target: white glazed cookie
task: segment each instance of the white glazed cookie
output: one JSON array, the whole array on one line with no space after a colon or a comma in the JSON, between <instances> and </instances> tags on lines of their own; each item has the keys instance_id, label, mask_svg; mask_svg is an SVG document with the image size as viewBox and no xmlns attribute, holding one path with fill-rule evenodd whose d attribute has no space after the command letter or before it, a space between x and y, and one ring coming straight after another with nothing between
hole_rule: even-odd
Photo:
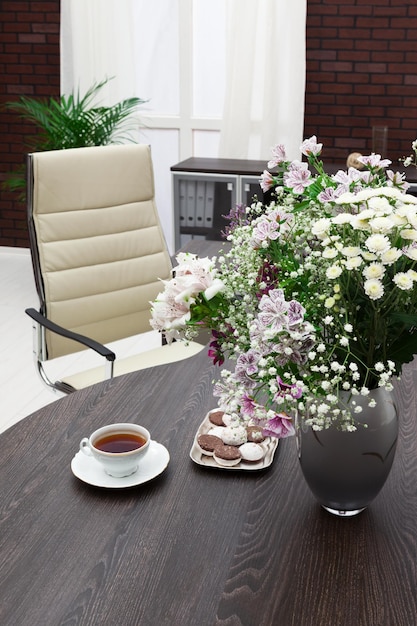
<instances>
[{"instance_id":1,"label":"white glazed cookie","mask_svg":"<svg viewBox=\"0 0 417 626\"><path fill-rule=\"evenodd\" d=\"M222 439L222 434L225 429L225 427L217 426L213 426L215 427L210 428L207 434L216 436Z\"/></svg>"},{"instance_id":2,"label":"white glazed cookie","mask_svg":"<svg viewBox=\"0 0 417 626\"><path fill-rule=\"evenodd\" d=\"M230 415L226 413L224 413L223 417L223 421L224 425L228 427L232 427L238 425L239 425L239 421L237 417L235 416Z\"/></svg>"},{"instance_id":3,"label":"white glazed cookie","mask_svg":"<svg viewBox=\"0 0 417 626\"><path fill-rule=\"evenodd\" d=\"M235 426L233 427L225 427L220 435L223 442L227 445L233 445L238 446L242 444L247 442L247 434L245 426Z\"/></svg>"},{"instance_id":4,"label":"white glazed cookie","mask_svg":"<svg viewBox=\"0 0 417 626\"><path fill-rule=\"evenodd\" d=\"M239 448L240 452L243 460L251 462L255 462L261 460L264 456L265 453L263 447L259 444L251 442L243 443Z\"/></svg>"}]
</instances>

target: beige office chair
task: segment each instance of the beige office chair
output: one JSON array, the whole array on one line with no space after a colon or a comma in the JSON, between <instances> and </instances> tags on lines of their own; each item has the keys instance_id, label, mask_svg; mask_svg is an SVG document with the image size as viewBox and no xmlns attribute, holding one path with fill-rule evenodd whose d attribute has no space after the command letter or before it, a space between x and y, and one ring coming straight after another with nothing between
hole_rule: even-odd
<instances>
[{"instance_id":1,"label":"beige office chair","mask_svg":"<svg viewBox=\"0 0 417 626\"><path fill-rule=\"evenodd\" d=\"M128 144L41 152L28 155L28 214L31 252L37 290L40 301L40 311L30 308L25 311L34 321L34 349L38 372L45 383L54 389L69 393L109 377L152 366L175 361L191 356L203 348L203 343L176 342L121 360L104 344L150 331L150 303L163 288L159 279L170 278L171 265L155 203L153 170L149 145ZM103 356L105 365L74 373L62 380L51 380L44 366L45 362L89 347Z\"/></svg>"}]
</instances>

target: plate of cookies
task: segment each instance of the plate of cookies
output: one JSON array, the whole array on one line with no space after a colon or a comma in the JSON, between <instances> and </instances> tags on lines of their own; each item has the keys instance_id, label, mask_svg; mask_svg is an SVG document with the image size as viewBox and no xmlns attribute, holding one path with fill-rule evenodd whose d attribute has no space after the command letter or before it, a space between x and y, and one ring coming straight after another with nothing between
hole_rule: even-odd
<instances>
[{"instance_id":1,"label":"plate of cookies","mask_svg":"<svg viewBox=\"0 0 417 626\"><path fill-rule=\"evenodd\" d=\"M217 408L208 412L196 433L190 453L191 459L196 463L203 466L212 468L246 470L258 470L263 469L271 465L279 442L279 438L263 436L261 426L245 426L235 421L228 414Z\"/></svg>"}]
</instances>

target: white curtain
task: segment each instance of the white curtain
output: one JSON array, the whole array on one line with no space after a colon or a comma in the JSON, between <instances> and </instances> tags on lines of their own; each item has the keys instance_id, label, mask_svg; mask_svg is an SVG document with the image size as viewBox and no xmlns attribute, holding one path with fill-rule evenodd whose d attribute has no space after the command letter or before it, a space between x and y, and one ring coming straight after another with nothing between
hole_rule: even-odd
<instances>
[{"instance_id":1,"label":"white curtain","mask_svg":"<svg viewBox=\"0 0 417 626\"><path fill-rule=\"evenodd\" d=\"M112 105L123 99L138 95L135 83L136 68L134 50L134 32L132 16L134 0L61 0L61 93L67 95L78 89L82 95L95 83L110 79L108 84L100 91L104 105Z\"/></svg>"},{"instance_id":2,"label":"white curtain","mask_svg":"<svg viewBox=\"0 0 417 626\"><path fill-rule=\"evenodd\" d=\"M299 147L302 141L304 118L306 0L227 0L227 59L226 86L220 144L220 156L225 157L257 159L269 159L271 146L280 143L286 144L289 158L298 158L300 154Z\"/></svg>"},{"instance_id":3,"label":"white curtain","mask_svg":"<svg viewBox=\"0 0 417 626\"><path fill-rule=\"evenodd\" d=\"M152 0L61 0L61 93L67 95L78 89L82 96L93 84L112 77L101 93L100 103L107 106L134 95L150 101L139 109L138 140L151 144L155 174L157 203L169 247L173 246L173 217L170 167L182 159L198 156L269 160L271 147L277 143L285 143L289 158L298 158L302 137L304 112L306 0Z\"/></svg>"}]
</instances>

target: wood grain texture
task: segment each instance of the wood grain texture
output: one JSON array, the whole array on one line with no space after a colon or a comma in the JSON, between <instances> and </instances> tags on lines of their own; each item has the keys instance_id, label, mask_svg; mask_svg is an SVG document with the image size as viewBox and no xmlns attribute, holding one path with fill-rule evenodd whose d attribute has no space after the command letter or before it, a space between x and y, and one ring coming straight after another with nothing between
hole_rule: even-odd
<instances>
[{"instance_id":1,"label":"wood grain texture","mask_svg":"<svg viewBox=\"0 0 417 626\"><path fill-rule=\"evenodd\" d=\"M215 406L211 385L216 372L204 351L188 360L132 374L79 391L40 410L1 434L0 479L0 625L4 626L80 625L85 626L213 626L414 626L417 622L417 479L417 363L408 365L395 391L400 417L401 431L392 473L380 494L365 512L353 519L335 519L318 506L300 474L294 439L281 441L271 467L261 472L226 471L199 467L188 458L194 435L206 412ZM101 425L117 421L135 421L149 428L153 438L168 447L172 460L163 475L137 488L115 491L93 488L74 478L69 465L82 437Z\"/></svg>"}]
</instances>

